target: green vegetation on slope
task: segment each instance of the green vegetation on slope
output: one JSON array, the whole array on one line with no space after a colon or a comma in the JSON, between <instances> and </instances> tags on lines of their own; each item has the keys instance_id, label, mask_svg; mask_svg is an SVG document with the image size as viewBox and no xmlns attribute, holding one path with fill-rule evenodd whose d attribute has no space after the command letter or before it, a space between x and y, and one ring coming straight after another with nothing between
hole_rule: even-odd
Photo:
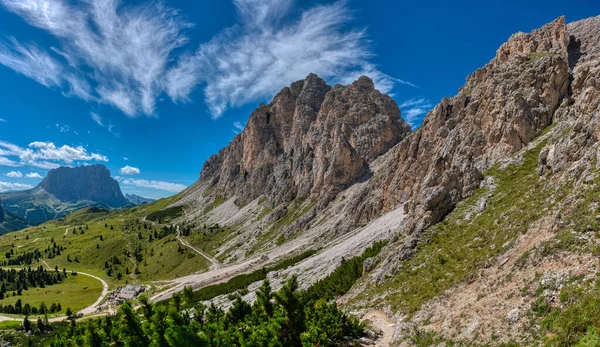
<instances>
[{"instance_id":1,"label":"green vegetation on slope","mask_svg":"<svg viewBox=\"0 0 600 347\"><path fill-rule=\"evenodd\" d=\"M317 282L306 291L303 298L308 301L315 301L321 298L331 300L348 292L363 274L363 266L364 262L367 258L371 258L377 256L383 247L387 245L388 241L378 241L362 253L362 255L343 262L336 270L324 279Z\"/></svg>"},{"instance_id":2,"label":"green vegetation on slope","mask_svg":"<svg viewBox=\"0 0 600 347\"><path fill-rule=\"evenodd\" d=\"M175 206L152 212L147 215L146 219L151 221L155 221L159 223L164 222L162 223L168 222L176 218L181 216L183 213L183 206Z\"/></svg>"},{"instance_id":3,"label":"green vegetation on slope","mask_svg":"<svg viewBox=\"0 0 600 347\"><path fill-rule=\"evenodd\" d=\"M329 304L322 300L314 302L304 302L297 291L298 285L295 276L278 292L273 293L267 280L257 291L257 301L251 305L238 297L231 308L227 313L213 306L207 309L199 305L192 310L181 310L182 298L176 295L168 305L153 305L144 299L141 310L142 318L137 314L129 303L122 305L116 317L106 317L100 320L89 320L59 329L54 334L55 338L49 341L33 337L31 343L53 346L103 346L108 345L137 346L288 346L338 346L347 341L355 340L364 334L363 326L354 318L347 316L338 309L334 303Z\"/></svg>"},{"instance_id":4,"label":"green vegetation on slope","mask_svg":"<svg viewBox=\"0 0 600 347\"><path fill-rule=\"evenodd\" d=\"M217 296L233 293L237 291L243 291L252 283L264 280L269 272L284 269L311 256L317 252L313 250L309 250L294 257L283 260L267 268L263 268L247 274L242 274L234 277L225 283L208 286L200 289L194 292L192 301L195 302L209 300Z\"/></svg>"},{"instance_id":5,"label":"green vegetation on slope","mask_svg":"<svg viewBox=\"0 0 600 347\"><path fill-rule=\"evenodd\" d=\"M487 188L478 189L475 194L458 205L454 211L443 221L428 229L422 238L429 241L419 245L413 257L405 262L403 268L387 282L377 288L369 288L368 293L378 303L383 300L395 309L411 312L420 308L423 303L439 295L454 285L469 279L489 260L507 250L519 234L526 232L530 225L556 206L564 197L566 189L556 190L542 177L537 174L537 158L546 141L540 141L536 147L524 153L522 162L511 164L502 169L497 166L485 173L485 177L494 177L496 189L492 191ZM487 196L486 207L484 211L468 218L479 200ZM381 293L385 294L384 300L379 297Z\"/></svg>"},{"instance_id":6,"label":"green vegetation on slope","mask_svg":"<svg viewBox=\"0 0 600 347\"><path fill-rule=\"evenodd\" d=\"M186 288L183 295L176 293L167 305L152 305L146 298L142 298L141 316L136 314L129 302L122 306L116 317L106 317L100 320L89 320L69 326L58 325L51 331L52 339L44 339L43 335L30 337L32 343L53 346L101 346L111 344L131 346L188 346L192 345L205 346L329 346L350 345L364 334L364 328L357 319L346 315L337 308L336 303L326 303L337 296L345 294L362 274L362 265L365 259L376 256L387 242L376 242L361 255L346 261L329 276L311 287L305 292L297 292L298 286L296 276L292 276L279 292L273 293L267 280L256 292L256 302L250 305L237 294L229 311L225 312L214 306L207 308L196 302L198 293ZM279 263L271 269L283 269L313 254L313 252L307 252ZM8 337L13 341L26 341L18 334Z\"/></svg>"}]
</instances>

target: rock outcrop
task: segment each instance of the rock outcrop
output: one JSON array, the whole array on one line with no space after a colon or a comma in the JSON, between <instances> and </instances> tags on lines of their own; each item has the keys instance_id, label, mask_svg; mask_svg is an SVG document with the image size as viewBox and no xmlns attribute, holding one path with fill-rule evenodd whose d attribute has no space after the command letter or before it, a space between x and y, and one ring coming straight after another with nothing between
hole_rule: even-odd
<instances>
[{"instance_id":1,"label":"rock outcrop","mask_svg":"<svg viewBox=\"0 0 600 347\"><path fill-rule=\"evenodd\" d=\"M50 170L47 175L37 187L43 189L61 201L66 202L90 201L108 206L113 208L125 206L128 202L121 192L118 182L110 176L110 172L104 165L89 165L74 168L64 167Z\"/></svg>"},{"instance_id":2,"label":"rock outcrop","mask_svg":"<svg viewBox=\"0 0 600 347\"><path fill-rule=\"evenodd\" d=\"M372 80L363 76L349 86L336 85L332 89L318 76L311 74L306 79L294 83L280 92L269 105L262 105L252 113L245 129L226 147L206 162L201 172L201 180L208 181L215 186L214 194L221 197L237 197L239 202L244 204L264 195L272 206L298 199L318 199L324 206L340 191L358 181L369 177L369 163L401 141L410 132L410 128L400 117L400 111L393 99L375 89Z\"/></svg>"},{"instance_id":3,"label":"rock outcrop","mask_svg":"<svg viewBox=\"0 0 600 347\"><path fill-rule=\"evenodd\" d=\"M555 112L568 93L569 79L568 51L569 37L564 16L530 34L518 33L514 35L498 50L497 55L491 62L468 77L465 85L455 97L443 100L425 118L422 127L391 151L386 168L379 175L385 178L369 187L369 194L377 196L355 202L354 210L371 212L365 216L358 215L359 220L367 220L380 211L375 208L362 205L381 198L385 210L404 203L408 217L404 226L404 232L409 235L404 244L383 263L382 271L389 272L401 260L409 256L417 241L419 232L443 219L459 201L471 195L480 184L483 177L482 173L503 158L520 150L552 123Z\"/></svg>"}]
</instances>

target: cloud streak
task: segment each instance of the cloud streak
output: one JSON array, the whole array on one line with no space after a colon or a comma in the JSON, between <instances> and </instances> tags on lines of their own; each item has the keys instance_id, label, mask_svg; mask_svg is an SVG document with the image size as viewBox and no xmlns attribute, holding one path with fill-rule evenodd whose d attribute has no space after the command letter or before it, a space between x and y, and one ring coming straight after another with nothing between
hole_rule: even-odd
<instances>
[{"instance_id":1,"label":"cloud streak","mask_svg":"<svg viewBox=\"0 0 600 347\"><path fill-rule=\"evenodd\" d=\"M31 166L46 169L52 169L66 164L69 165L75 162L87 162L91 161L102 162L109 162L106 156L96 153L90 153L82 146L73 147L68 145L58 146L51 142L46 142L36 141L29 144L28 147L24 148L8 142L0 141L0 166L18 167L21 166Z\"/></svg>"},{"instance_id":2,"label":"cloud streak","mask_svg":"<svg viewBox=\"0 0 600 347\"><path fill-rule=\"evenodd\" d=\"M169 72L166 91L173 100L186 100L194 87L200 83L204 84L205 100L213 117L218 118L228 108L237 107L252 101L271 97L283 87L313 72L333 82L350 83L365 73L373 78L377 88L388 93L396 83L412 84L381 73L369 60L373 55L369 49L369 43L365 30L347 29L352 20L351 13L343 1L314 7L299 13L295 12L295 0L234 0L240 20L239 24L225 30L209 42L201 45L194 56L184 58Z\"/></svg>"},{"instance_id":3,"label":"cloud streak","mask_svg":"<svg viewBox=\"0 0 600 347\"><path fill-rule=\"evenodd\" d=\"M47 87L57 88L67 95L75 95L83 99L113 105L129 116L134 116L140 113L150 115L154 113L157 96L163 92L164 79L173 50L185 44L188 40L181 32L190 25L179 17L178 12L157 2L148 3L135 6L123 6L119 0L87 0L77 4L64 0L0 0L0 5L20 16L31 25L46 31L59 42L59 48L44 49L32 44L25 45L13 38L0 42L0 63L30 78Z\"/></svg>"},{"instance_id":4,"label":"cloud streak","mask_svg":"<svg viewBox=\"0 0 600 347\"><path fill-rule=\"evenodd\" d=\"M401 110L402 117L413 129L420 126L426 114L433 108L433 104L428 100L422 97L416 97L402 102L399 106Z\"/></svg>"},{"instance_id":5,"label":"cloud streak","mask_svg":"<svg viewBox=\"0 0 600 347\"><path fill-rule=\"evenodd\" d=\"M51 47L21 42L12 37L0 42L0 63L50 88L58 89L68 96L76 96L85 100L112 105L131 117L141 114L154 115L160 95L167 94L175 103L191 101L192 91L202 87L205 102L213 118L218 118L228 109L272 97L283 87L312 73L316 73L330 82L348 84L362 75L369 75L381 91L388 94L396 84L415 85L381 72L372 62L373 55L365 29L352 29L353 14L344 1L304 8L298 0L233 0L239 22L225 29L195 50L189 46L187 34L192 25L175 10L157 2L144 2L131 5L119 0L87 0L76 3L68 0L0 0L0 6L20 16L28 23L49 33L58 44ZM111 126L91 115L99 126Z\"/></svg>"},{"instance_id":6,"label":"cloud streak","mask_svg":"<svg viewBox=\"0 0 600 347\"><path fill-rule=\"evenodd\" d=\"M160 190L174 193L178 193L188 187L184 186L186 185L174 183L162 181L150 180L138 179L128 178L117 176L116 175L115 179L124 185L128 186L132 186Z\"/></svg>"}]
</instances>

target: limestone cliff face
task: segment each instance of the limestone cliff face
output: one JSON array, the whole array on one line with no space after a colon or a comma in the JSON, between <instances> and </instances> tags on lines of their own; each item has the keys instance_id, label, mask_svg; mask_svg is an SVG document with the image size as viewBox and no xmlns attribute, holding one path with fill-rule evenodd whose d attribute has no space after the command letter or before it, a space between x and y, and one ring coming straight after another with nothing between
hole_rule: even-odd
<instances>
[{"instance_id":1,"label":"limestone cliff face","mask_svg":"<svg viewBox=\"0 0 600 347\"><path fill-rule=\"evenodd\" d=\"M33 223L39 223L61 217L80 208L91 206L101 206L107 208L119 208L128 204L120 189L119 183L110 176L110 172L104 165L89 165L75 168L63 167L51 170L38 186L30 190L0 194L4 209L18 217Z\"/></svg>"},{"instance_id":2,"label":"limestone cliff face","mask_svg":"<svg viewBox=\"0 0 600 347\"><path fill-rule=\"evenodd\" d=\"M311 74L306 79L294 83L280 92L269 105L262 105L252 113L245 129L226 147L206 162L202 170L201 179L210 181L215 187L216 196L229 197L235 196L244 204L264 194L273 206L296 199L314 198L325 204L331 200L340 191L359 180L369 176L369 163L398 143L410 132L410 128L400 117L400 110L392 98L377 91L369 78L363 77L348 86L337 85L331 88L318 76Z\"/></svg>"},{"instance_id":3,"label":"limestone cliff face","mask_svg":"<svg viewBox=\"0 0 600 347\"><path fill-rule=\"evenodd\" d=\"M422 127L395 147L387 156L387 163L379 175L382 179L373 181L366 191L369 195L357 200L351 208L359 213L356 217L358 221L371 219L381 212L377 205L385 211L403 203L410 218L405 229L407 233L417 232L440 220L463 198L470 195L479 186L483 172L501 159L521 149L551 124L554 113L568 90L569 74L567 51L569 41L564 18L559 19L529 34L517 33L498 50L497 55L491 62L468 77L466 84L455 97L443 99L426 117Z\"/></svg>"},{"instance_id":4,"label":"limestone cliff face","mask_svg":"<svg viewBox=\"0 0 600 347\"><path fill-rule=\"evenodd\" d=\"M124 206L128 203L121 191L118 182L110 177L110 172L104 165L90 165L73 168L62 167L48 171L48 174L38 186L37 188L41 188L63 202L76 202L86 200L105 205L115 208Z\"/></svg>"},{"instance_id":5,"label":"limestone cliff face","mask_svg":"<svg viewBox=\"0 0 600 347\"><path fill-rule=\"evenodd\" d=\"M569 47L569 60L571 68L571 83L568 97L564 99L555 115L557 125L552 137L547 145L540 154L539 163L541 173L552 173L555 179L564 178L586 181L598 171L598 142L600 138L600 17L596 17L569 24L568 29L571 36L571 43Z\"/></svg>"}]
</instances>

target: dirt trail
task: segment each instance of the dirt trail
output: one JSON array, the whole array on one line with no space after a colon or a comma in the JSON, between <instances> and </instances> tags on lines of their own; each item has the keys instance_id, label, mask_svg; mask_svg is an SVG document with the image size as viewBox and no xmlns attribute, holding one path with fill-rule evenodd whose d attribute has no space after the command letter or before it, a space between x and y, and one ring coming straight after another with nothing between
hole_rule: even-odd
<instances>
[{"instance_id":1,"label":"dirt trail","mask_svg":"<svg viewBox=\"0 0 600 347\"><path fill-rule=\"evenodd\" d=\"M324 277L338 267L343 256L351 256L359 254L374 241L389 237L390 231L394 229L404 217L403 208L398 208L373 221L363 228L358 228L322 246L324 250L282 271L279 277L271 279L273 290L278 290L287 274L300 274L299 281L303 286L307 286ZM295 239L255 257L239 263L222 267L211 271L184 276L171 281L174 286L151 297L151 301L159 301L168 299L176 292L181 292L186 285L191 285L195 290L210 285L222 283L238 275L251 272L265 265L287 257L294 252L300 250L305 250L307 246L315 244L315 235L302 235ZM252 299L253 291L244 297L247 301Z\"/></svg>"},{"instance_id":2,"label":"dirt trail","mask_svg":"<svg viewBox=\"0 0 600 347\"><path fill-rule=\"evenodd\" d=\"M217 259L212 257L200 250L191 245L189 242L181 238L181 234L178 230L177 240L184 246L194 251L206 259L210 262L211 262L210 270L215 270L220 268L221 264Z\"/></svg>"},{"instance_id":3,"label":"dirt trail","mask_svg":"<svg viewBox=\"0 0 600 347\"><path fill-rule=\"evenodd\" d=\"M84 315L89 314L96 312L98 307L108 293L108 284L101 278L87 273L81 272L77 272L78 275L82 275L86 276L91 277L101 282L103 286L103 290L99 298L91 305L83 309L78 312ZM48 269L52 270L52 268L46 261L42 260L41 261ZM54 318L50 321L58 321L66 319L66 317L60 317Z\"/></svg>"},{"instance_id":4,"label":"dirt trail","mask_svg":"<svg viewBox=\"0 0 600 347\"><path fill-rule=\"evenodd\" d=\"M88 315L97 312L98 307L108 293L108 284L102 279L96 276L87 273L81 272L77 272L78 275L82 275L91 277L99 281L103 284L103 290L99 298L91 305L77 312L83 315ZM23 321L23 318L17 318L0 315L0 322L7 321ZM57 322L62 321L68 319L67 315L60 317L55 317L48 320L51 322ZM54 270L46 261L42 260L40 261L50 270ZM105 313L101 313L97 316L105 315Z\"/></svg>"},{"instance_id":5,"label":"dirt trail","mask_svg":"<svg viewBox=\"0 0 600 347\"><path fill-rule=\"evenodd\" d=\"M361 321L367 321L373 327L375 331L381 332L381 334L374 344L367 346L386 347L391 346L392 340L394 333L396 324L392 320L386 313L380 310L370 310L362 317Z\"/></svg>"}]
</instances>

